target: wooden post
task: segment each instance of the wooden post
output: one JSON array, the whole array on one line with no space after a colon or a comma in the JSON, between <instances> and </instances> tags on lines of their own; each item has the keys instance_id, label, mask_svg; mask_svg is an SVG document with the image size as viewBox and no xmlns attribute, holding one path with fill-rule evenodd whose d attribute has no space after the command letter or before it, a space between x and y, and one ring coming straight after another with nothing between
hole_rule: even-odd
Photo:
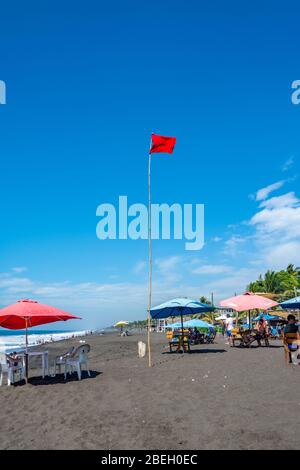
<instances>
[{"instance_id":1,"label":"wooden post","mask_svg":"<svg viewBox=\"0 0 300 470\"><path fill-rule=\"evenodd\" d=\"M153 366L152 365L151 356L151 334L150 330L151 326L151 313L150 315L152 296L152 247L151 216L151 154L149 151L148 168L148 241L149 263L149 284L148 307L148 359L149 367Z\"/></svg>"}]
</instances>

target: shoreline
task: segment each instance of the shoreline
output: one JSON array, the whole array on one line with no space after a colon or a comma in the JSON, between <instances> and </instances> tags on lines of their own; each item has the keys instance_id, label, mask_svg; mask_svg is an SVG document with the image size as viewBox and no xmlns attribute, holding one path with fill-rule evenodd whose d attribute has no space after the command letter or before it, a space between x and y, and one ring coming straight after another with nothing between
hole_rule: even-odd
<instances>
[{"instance_id":1,"label":"shoreline","mask_svg":"<svg viewBox=\"0 0 300 470\"><path fill-rule=\"evenodd\" d=\"M87 330L65 331L58 332L56 329L53 333L51 331L42 333L38 333L30 332L28 335L28 348L54 343L77 338L84 337L99 333L99 330ZM10 353L14 351L19 352L25 349L25 334L15 334L1 335L0 331L0 353Z\"/></svg>"}]
</instances>

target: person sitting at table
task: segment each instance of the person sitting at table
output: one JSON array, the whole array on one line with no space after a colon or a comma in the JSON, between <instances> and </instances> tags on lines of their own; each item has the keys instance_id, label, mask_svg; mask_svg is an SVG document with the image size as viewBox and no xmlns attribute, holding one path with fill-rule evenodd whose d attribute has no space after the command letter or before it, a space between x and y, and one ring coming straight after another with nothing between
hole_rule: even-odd
<instances>
[{"instance_id":1,"label":"person sitting at table","mask_svg":"<svg viewBox=\"0 0 300 470\"><path fill-rule=\"evenodd\" d=\"M14 351L14 352L9 355L8 355L10 359L14 360L13 361L13 365L16 366L17 366L20 358L19 357L16 351Z\"/></svg>"},{"instance_id":2,"label":"person sitting at table","mask_svg":"<svg viewBox=\"0 0 300 470\"><path fill-rule=\"evenodd\" d=\"M190 341L193 342L195 341L195 336L194 332L192 328L188 328L188 336Z\"/></svg>"},{"instance_id":3,"label":"person sitting at table","mask_svg":"<svg viewBox=\"0 0 300 470\"><path fill-rule=\"evenodd\" d=\"M293 314L289 314L287 318L288 322L285 326L283 330L283 341L285 348L285 350L286 362L293 363L297 364L297 356L299 359L299 355L297 355L298 350L299 352L299 347L297 343L287 343L285 335L288 334L294 334L294 335L298 334L298 340L299 338L299 328L297 324L296 323L296 318Z\"/></svg>"},{"instance_id":4,"label":"person sitting at table","mask_svg":"<svg viewBox=\"0 0 300 470\"><path fill-rule=\"evenodd\" d=\"M201 334L197 328L195 326L194 331L194 340L197 345L199 343L201 338Z\"/></svg>"},{"instance_id":5,"label":"person sitting at table","mask_svg":"<svg viewBox=\"0 0 300 470\"><path fill-rule=\"evenodd\" d=\"M256 322L255 327L255 334L254 336L257 341L259 347L260 345L261 347L261 340L264 339L267 347L268 345L269 347L268 337L269 333L269 329L267 321L263 318L265 317L262 317Z\"/></svg>"}]
</instances>

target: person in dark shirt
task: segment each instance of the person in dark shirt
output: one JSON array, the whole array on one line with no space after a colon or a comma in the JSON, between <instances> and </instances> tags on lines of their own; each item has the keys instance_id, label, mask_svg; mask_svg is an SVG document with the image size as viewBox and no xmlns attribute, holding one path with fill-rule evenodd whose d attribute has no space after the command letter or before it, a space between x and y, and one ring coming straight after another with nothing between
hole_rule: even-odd
<instances>
[{"instance_id":1,"label":"person in dark shirt","mask_svg":"<svg viewBox=\"0 0 300 470\"><path fill-rule=\"evenodd\" d=\"M284 328L284 334L291 333L297 333L298 331L298 327L296 323L296 319L294 315L293 314L289 314L287 318L288 322L286 326Z\"/></svg>"},{"instance_id":2,"label":"person in dark shirt","mask_svg":"<svg viewBox=\"0 0 300 470\"><path fill-rule=\"evenodd\" d=\"M289 314L287 318L288 322L286 326L284 328L283 334L283 338L285 353L285 358L287 363L289 363L298 364L297 359L297 353L299 350L299 335L298 326L296 323L296 319L294 315L290 314ZM288 342L285 336L288 334L293 334L296 336L295 341L291 342L293 343Z\"/></svg>"}]
</instances>

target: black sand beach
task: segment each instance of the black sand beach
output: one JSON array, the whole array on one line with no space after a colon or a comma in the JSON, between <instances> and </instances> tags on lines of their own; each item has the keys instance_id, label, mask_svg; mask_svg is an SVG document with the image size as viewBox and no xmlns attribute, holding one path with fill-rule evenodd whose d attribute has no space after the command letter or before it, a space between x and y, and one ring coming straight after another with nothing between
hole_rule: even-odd
<instances>
[{"instance_id":1,"label":"black sand beach","mask_svg":"<svg viewBox=\"0 0 300 470\"><path fill-rule=\"evenodd\" d=\"M282 344L278 341L272 342L270 349L265 347L248 349L230 348L221 337L216 337L216 344L193 346L191 355L168 354L164 334L153 334L153 367L149 370L146 358L137 358L137 341L146 341L146 336L142 334L122 338L114 334L91 336L85 339L91 346L90 361L91 379L84 372L82 381L78 382L75 376L65 383L62 376L41 380L41 369L31 367L30 385L0 387L0 449L192 449L300 449L300 427L299 366L285 366ZM51 365L54 356L79 343L75 339L37 347L49 349Z\"/></svg>"}]
</instances>

